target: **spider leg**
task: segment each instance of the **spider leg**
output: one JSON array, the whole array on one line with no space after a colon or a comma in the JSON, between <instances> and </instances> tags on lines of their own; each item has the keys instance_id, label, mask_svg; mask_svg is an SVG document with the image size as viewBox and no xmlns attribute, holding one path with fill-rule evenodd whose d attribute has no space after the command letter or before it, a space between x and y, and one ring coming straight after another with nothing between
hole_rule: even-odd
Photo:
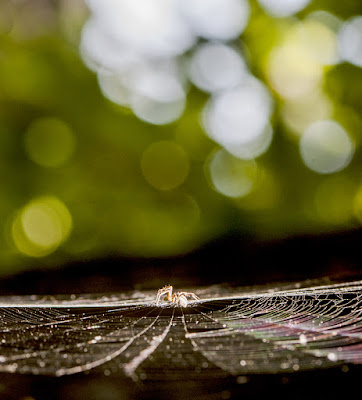
<instances>
[{"instance_id":1,"label":"spider leg","mask_svg":"<svg viewBox=\"0 0 362 400\"><path fill-rule=\"evenodd\" d=\"M172 296L172 292L173 288L172 286L165 286L165 287L158 290L156 298L156 303L157 305L160 303L162 296L168 295L166 297L166 300L171 301Z\"/></svg>"},{"instance_id":2,"label":"spider leg","mask_svg":"<svg viewBox=\"0 0 362 400\"><path fill-rule=\"evenodd\" d=\"M200 298L198 296L191 292L183 292L179 293L181 294L187 297L187 296L190 297L195 300L200 300Z\"/></svg>"}]
</instances>

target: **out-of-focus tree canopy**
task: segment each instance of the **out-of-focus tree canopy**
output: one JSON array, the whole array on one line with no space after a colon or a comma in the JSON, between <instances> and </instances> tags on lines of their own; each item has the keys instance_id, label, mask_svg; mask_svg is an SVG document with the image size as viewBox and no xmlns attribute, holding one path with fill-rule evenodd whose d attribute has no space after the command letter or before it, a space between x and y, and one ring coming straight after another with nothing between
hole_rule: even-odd
<instances>
[{"instance_id":1,"label":"out-of-focus tree canopy","mask_svg":"<svg viewBox=\"0 0 362 400\"><path fill-rule=\"evenodd\" d=\"M230 231L262 238L280 237L298 233L316 233L359 227L362 221L361 133L362 129L362 5L360 0L339 1L333 0L199 0L90 0L85 3L79 0L0 0L0 273L8 273L40 263L50 265L108 255L163 256L182 254Z\"/></svg>"}]
</instances>

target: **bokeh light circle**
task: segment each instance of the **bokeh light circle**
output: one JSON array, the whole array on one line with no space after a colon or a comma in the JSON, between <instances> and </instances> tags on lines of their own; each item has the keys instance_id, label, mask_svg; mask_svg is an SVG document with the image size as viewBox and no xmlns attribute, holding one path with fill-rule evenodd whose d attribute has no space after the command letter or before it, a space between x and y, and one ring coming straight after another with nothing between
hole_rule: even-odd
<instances>
[{"instance_id":1,"label":"bokeh light circle","mask_svg":"<svg viewBox=\"0 0 362 400\"><path fill-rule=\"evenodd\" d=\"M305 95L315 89L318 85L322 76L322 70L320 65L312 57L309 49L305 47L303 43L293 40L278 47L273 48L269 56L267 67L267 73L269 82L273 89L280 95L285 98L290 99L296 98Z\"/></svg>"},{"instance_id":2,"label":"bokeh light circle","mask_svg":"<svg viewBox=\"0 0 362 400\"><path fill-rule=\"evenodd\" d=\"M118 41L105 32L103 27L100 22L94 16L85 23L83 28L80 43L80 53L85 64L93 71L97 71L101 68L118 72L124 71L129 68L135 63L139 62L141 58L133 51L126 48L125 44Z\"/></svg>"},{"instance_id":3,"label":"bokeh light circle","mask_svg":"<svg viewBox=\"0 0 362 400\"><path fill-rule=\"evenodd\" d=\"M250 13L250 7L247 0L179 0L179 4L181 12L195 34L204 38L214 40L229 40L235 38L241 34L245 28L248 22Z\"/></svg>"},{"instance_id":4,"label":"bokeh light circle","mask_svg":"<svg viewBox=\"0 0 362 400\"><path fill-rule=\"evenodd\" d=\"M254 160L241 160L234 157L224 150L222 149L213 154L208 165L210 177L215 190L227 197L236 198L240 198L245 196L250 193L253 188L257 175L257 166Z\"/></svg>"},{"instance_id":5,"label":"bokeh light circle","mask_svg":"<svg viewBox=\"0 0 362 400\"><path fill-rule=\"evenodd\" d=\"M331 120L313 122L304 132L300 140L299 146L301 156L306 166L315 172L323 174L333 173L341 170L347 166L351 160L354 152L354 145L348 134L342 126L336 122Z\"/></svg>"},{"instance_id":6,"label":"bokeh light circle","mask_svg":"<svg viewBox=\"0 0 362 400\"><path fill-rule=\"evenodd\" d=\"M225 144L224 147L228 152L236 157L241 159L250 160L258 157L265 153L269 148L271 144L273 137L273 130L272 125L268 123L265 127L257 136L253 137L249 140L236 145L232 144Z\"/></svg>"},{"instance_id":7,"label":"bokeh light circle","mask_svg":"<svg viewBox=\"0 0 362 400\"><path fill-rule=\"evenodd\" d=\"M359 67L362 67L362 16L360 15L351 18L343 24L338 35L339 42L340 52L342 59Z\"/></svg>"},{"instance_id":8,"label":"bokeh light circle","mask_svg":"<svg viewBox=\"0 0 362 400\"><path fill-rule=\"evenodd\" d=\"M182 147L175 143L170 141L161 141L151 144L144 152L141 159L141 168L144 176L147 182L154 187L160 190L168 190L173 189L181 185L185 180L189 172L189 159Z\"/></svg>"},{"instance_id":9,"label":"bokeh light circle","mask_svg":"<svg viewBox=\"0 0 362 400\"><path fill-rule=\"evenodd\" d=\"M339 56L337 36L333 28L313 17L313 16L304 21L302 25L302 29L299 30L300 39L312 59L319 65L332 65L339 62Z\"/></svg>"},{"instance_id":10,"label":"bokeh light circle","mask_svg":"<svg viewBox=\"0 0 362 400\"><path fill-rule=\"evenodd\" d=\"M284 123L293 133L299 136L305 131L310 124L319 120L325 120L331 118L333 111L333 103L323 91L319 89L314 90L306 95L291 99L285 102L281 111L281 115Z\"/></svg>"},{"instance_id":11,"label":"bokeh light circle","mask_svg":"<svg viewBox=\"0 0 362 400\"><path fill-rule=\"evenodd\" d=\"M259 3L267 13L273 16L280 17L285 17L290 16L300 11L306 7L311 0L258 0Z\"/></svg>"},{"instance_id":12,"label":"bokeh light circle","mask_svg":"<svg viewBox=\"0 0 362 400\"><path fill-rule=\"evenodd\" d=\"M229 149L239 157L247 159L253 158L264 152L270 143L270 130L266 131L273 106L272 100L268 90L261 82L254 78L249 77L243 84L235 88L223 91L219 94L213 96L205 109L203 116L204 127L209 137L224 147Z\"/></svg>"},{"instance_id":13,"label":"bokeh light circle","mask_svg":"<svg viewBox=\"0 0 362 400\"><path fill-rule=\"evenodd\" d=\"M340 61L337 38L334 26L329 26L328 23L317 19L318 15L313 15L302 22L297 21L291 24L290 28L286 30L284 37L280 44L273 47L268 57L266 65L266 73L270 84L275 91L282 97L288 99L294 99L308 94L317 89L322 80L324 71L323 68L326 65L334 65Z\"/></svg>"},{"instance_id":14,"label":"bokeh light circle","mask_svg":"<svg viewBox=\"0 0 362 400\"><path fill-rule=\"evenodd\" d=\"M34 257L42 257L51 253L59 247L68 237L72 228L72 217L64 203L56 197L50 196L45 196L33 200L17 213L12 225L12 236L15 244L19 251L26 255Z\"/></svg>"},{"instance_id":15,"label":"bokeh light circle","mask_svg":"<svg viewBox=\"0 0 362 400\"><path fill-rule=\"evenodd\" d=\"M186 21L183 19L178 11L178 0L155 0L151 1L147 0L104 0L100 1L88 0L87 2L94 16L102 27L106 35L107 35L115 41L124 45L129 49L139 54L154 57L161 57L174 56L182 53L187 50L193 45L195 38Z\"/></svg>"},{"instance_id":16,"label":"bokeh light circle","mask_svg":"<svg viewBox=\"0 0 362 400\"><path fill-rule=\"evenodd\" d=\"M197 47L195 52L192 57L189 68L189 73L191 81L202 90L208 92L213 92L233 87L239 85L243 80L247 73L245 62L241 57L239 53L229 46L219 43L207 43Z\"/></svg>"},{"instance_id":17,"label":"bokeh light circle","mask_svg":"<svg viewBox=\"0 0 362 400\"><path fill-rule=\"evenodd\" d=\"M55 118L45 117L33 121L25 132L24 141L25 149L29 158L38 165L45 167L58 167L67 162L74 152L76 140L73 132L69 126L62 120Z\"/></svg>"},{"instance_id":18,"label":"bokeh light circle","mask_svg":"<svg viewBox=\"0 0 362 400\"><path fill-rule=\"evenodd\" d=\"M117 73L111 72L107 70L102 70L97 73L98 83L100 88L103 95L109 100L121 106L129 106L129 91L123 84L121 75Z\"/></svg>"},{"instance_id":19,"label":"bokeh light circle","mask_svg":"<svg viewBox=\"0 0 362 400\"><path fill-rule=\"evenodd\" d=\"M134 81L133 91L130 95L130 105L133 111L138 118L149 123L159 125L163 125L171 123L178 119L184 111L186 100L186 95L181 83L175 76L149 71L150 72L138 75L138 79Z\"/></svg>"}]
</instances>

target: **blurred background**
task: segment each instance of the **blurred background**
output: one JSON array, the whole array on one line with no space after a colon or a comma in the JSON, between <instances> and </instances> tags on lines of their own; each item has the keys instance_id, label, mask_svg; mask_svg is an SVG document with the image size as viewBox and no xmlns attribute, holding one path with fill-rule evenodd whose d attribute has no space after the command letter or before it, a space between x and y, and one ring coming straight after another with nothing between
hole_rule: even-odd
<instances>
[{"instance_id":1,"label":"blurred background","mask_svg":"<svg viewBox=\"0 0 362 400\"><path fill-rule=\"evenodd\" d=\"M0 0L0 276L10 276L20 271L107 258L142 259L145 270L149 259L165 260L162 269L167 269L167 259L188 255L222 239L223 243L212 255L228 250L230 256L238 251L238 244L225 238L243 238L246 249L249 242L272 242L305 235L316 237L329 233L359 231L362 221L362 162L361 143L362 121L362 4L360 0L208 0Z\"/></svg>"}]
</instances>

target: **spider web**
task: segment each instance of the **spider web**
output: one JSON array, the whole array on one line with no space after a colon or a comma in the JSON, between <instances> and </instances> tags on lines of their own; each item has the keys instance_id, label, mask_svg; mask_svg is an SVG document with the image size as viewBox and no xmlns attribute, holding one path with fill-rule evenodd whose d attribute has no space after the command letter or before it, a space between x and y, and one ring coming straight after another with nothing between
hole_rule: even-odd
<instances>
[{"instance_id":1,"label":"spider web","mask_svg":"<svg viewBox=\"0 0 362 400\"><path fill-rule=\"evenodd\" d=\"M193 290L203 300L190 302L186 309L169 303L155 304L155 292L138 291L114 295L59 296L55 297L18 296L0 298L0 372L58 376L86 373L101 373L107 376L120 374L131 378L135 381L174 381L180 379L198 379L267 373L297 373L301 371L330 368L335 366L362 363L362 280L346 283L303 287L299 284L279 289L247 289L216 286Z\"/></svg>"}]
</instances>

